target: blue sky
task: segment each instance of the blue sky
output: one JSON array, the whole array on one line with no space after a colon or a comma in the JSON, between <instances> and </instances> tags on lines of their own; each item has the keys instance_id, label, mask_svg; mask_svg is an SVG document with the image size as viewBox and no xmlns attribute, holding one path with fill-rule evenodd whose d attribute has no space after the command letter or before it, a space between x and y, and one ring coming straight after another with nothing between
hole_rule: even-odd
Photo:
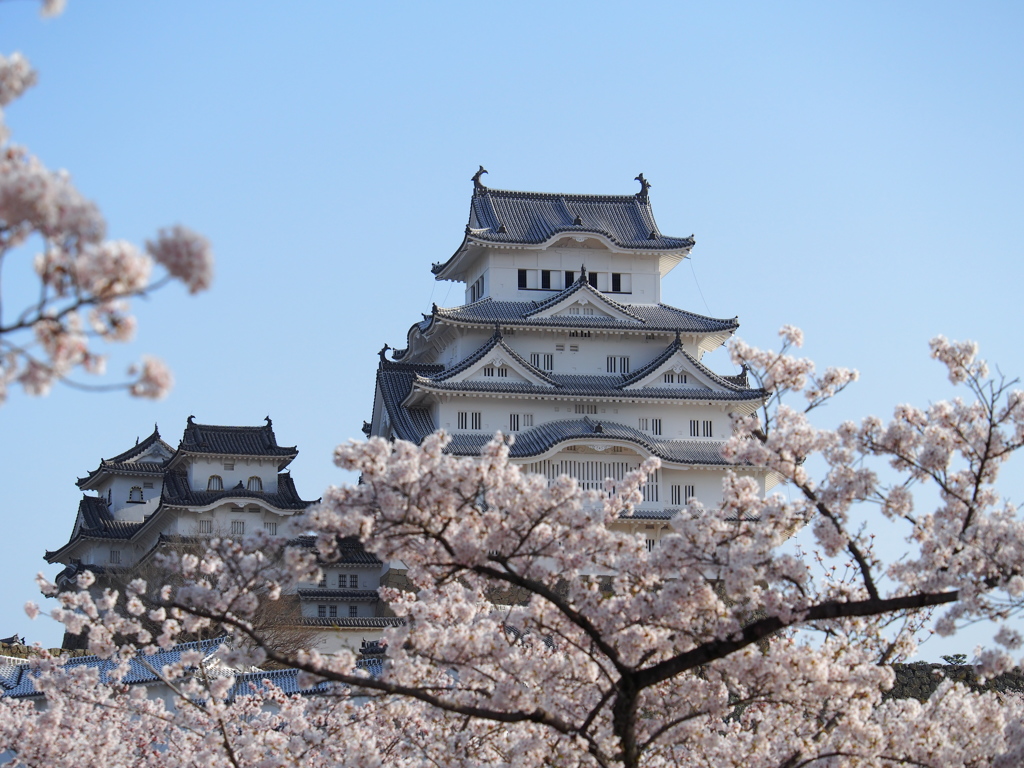
<instances>
[{"instance_id":1,"label":"blue sky","mask_svg":"<svg viewBox=\"0 0 1024 768\"><path fill-rule=\"evenodd\" d=\"M1019 335L1022 243L1018 230L1024 194L1022 5L1009 3L592 3L123 3L71 0L64 17L41 21L34 2L0 3L0 52L22 51L40 71L40 85L6 110L11 133L51 167L64 167L107 215L110 236L141 242L162 226L181 222L209 236L217 254L217 276L211 292L192 299L175 286L136 307L141 331L133 344L110 350L112 372L150 351L168 360L179 383L170 398L157 404L60 388L44 400L15 394L0 411L2 489L7 501L0 551L0 637L16 631L50 646L60 641L57 626L23 617L43 551L67 541L79 496L74 480L160 425L164 438L176 445L189 414L206 423L255 424L271 414L281 443L299 445L293 476L307 499L344 478L329 462L333 445L356 436L371 407L377 350L385 343L403 347L406 330L432 304L457 305L462 288L432 281L429 265L449 257L461 240L476 165L489 168L486 184L505 189L632 194L640 170L652 181L651 199L662 232L697 236L693 259L666 277L662 297L673 305L722 317L740 316L742 337L767 346L783 322L802 326L816 361L859 368L863 381L821 415L823 425L949 395L942 371L927 358L927 340L936 333L979 340L985 357L1011 376L1024 372ZM925 646L922 657L974 648L973 636ZM28 283L14 270L3 277L9 307ZM1024 488L1010 467L1005 486L1020 501ZM728 372L726 355L717 352L707 362Z\"/></svg>"}]
</instances>

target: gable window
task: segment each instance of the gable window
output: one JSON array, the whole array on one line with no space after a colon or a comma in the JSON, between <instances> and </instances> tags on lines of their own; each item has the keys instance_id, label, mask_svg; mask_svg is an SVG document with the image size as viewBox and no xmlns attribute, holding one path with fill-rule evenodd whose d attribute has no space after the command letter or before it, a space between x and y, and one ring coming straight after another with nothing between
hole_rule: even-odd
<instances>
[{"instance_id":1,"label":"gable window","mask_svg":"<svg viewBox=\"0 0 1024 768\"><path fill-rule=\"evenodd\" d=\"M266 532L270 535L275 536L277 535L277 522L273 521L264 522L264 528Z\"/></svg>"},{"instance_id":2,"label":"gable window","mask_svg":"<svg viewBox=\"0 0 1024 768\"><path fill-rule=\"evenodd\" d=\"M573 306L568 308L568 314L571 315L579 315L580 313L580 307L576 306Z\"/></svg>"},{"instance_id":3,"label":"gable window","mask_svg":"<svg viewBox=\"0 0 1024 768\"><path fill-rule=\"evenodd\" d=\"M330 605L329 608L329 618L337 618L337 605Z\"/></svg>"},{"instance_id":4,"label":"gable window","mask_svg":"<svg viewBox=\"0 0 1024 768\"><path fill-rule=\"evenodd\" d=\"M507 367L497 367L497 377L507 377L508 371Z\"/></svg>"},{"instance_id":5,"label":"gable window","mask_svg":"<svg viewBox=\"0 0 1024 768\"><path fill-rule=\"evenodd\" d=\"M248 478L247 485L247 490L251 492L263 492L262 479L258 476L252 476Z\"/></svg>"},{"instance_id":6,"label":"gable window","mask_svg":"<svg viewBox=\"0 0 1024 768\"><path fill-rule=\"evenodd\" d=\"M662 418L653 418L651 421L651 428L652 434L661 436L662 432Z\"/></svg>"},{"instance_id":7,"label":"gable window","mask_svg":"<svg viewBox=\"0 0 1024 768\"><path fill-rule=\"evenodd\" d=\"M238 520L231 520L231 535L244 535L245 529L245 522Z\"/></svg>"},{"instance_id":8,"label":"gable window","mask_svg":"<svg viewBox=\"0 0 1024 768\"><path fill-rule=\"evenodd\" d=\"M209 477L207 491L219 491L223 490L223 481L221 476L217 475L212 475Z\"/></svg>"},{"instance_id":9,"label":"gable window","mask_svg":"<svg viewBox=\"0 0 1024 768\"><path fill-rule=\"evenodd\" d=\"M358 617L358 607L355 605L350 605L348 608L348 613L350 618L354 618Z\"/></svg>"},{"instance_id":10,"label":"gable window","mask_svg":"<svg viewBox=\"0 0 1024 768\"><path fill-rule=\"evenodd\" d=\"M352 589L358 589L358 575L352 574L349 578L349 587Z\"/></svg>"},{"instance_id":11,"label":"gable window","mask_svg":"<svg viewBox=\"0 0 1024 768\"><path fill-rule=\"evenodd\" d=\"M492 366L485 366L483 369L483 373L484 377L494 377L495 373L495 368Z\"/></svg>"},{"instance_id":12,"label":"gable window","mask_svg":"<svg viewBox=\"0 0 1024 768\"><path fill-rule=\"evenodd\" d=\"M695 437L699 436L699 420L691 419L690 422L690 436Z\"/></svg>"},{"instance_id":13,"label":"gable window","mask_svg":"<svg viewBox=\"0 0 1024 768\"><path fill-rule=\"evenodd\" d=\"M471 429L478 430L482 428L482 412L471 412Z\"/></svg>"},{"instance_id":14,"label":"gable window","mask_svg":"<svg viewBox=\"0 0 1024 768\"><path fill-rule=\"evenodd\" d=\"M583 315L594 315L594 308L592 307L584 307L583 310Z\"/></svg>"},{"instance_id":15,"label":"gable window","mask_svg":"<svg viewBox=\"0 0 1024 768\"><path fill-rule=\"evenodd\" d=\"M213 520L199 520L198 523L198 532L201 534L212 534L213 528Z\"/></svg>"},{"instance_id":16,"label":"gable window","mask_svg":"<svg viewBox=\"0 0 1024 768\"><path fill-rule=\"evenodd\" d=\"M143 503L143 489L139 486L135 486L130 489L128 501L130 503Z\"/></svg>"},{"instance_id":17,"label":"gable window","mask_svg":"<svg viewBox=\"0 0 1024 768\"><path fill-rule=\"evenodd\" d=\"M675 373L665 373L663 377L664 383L670 384L675 383Z\"/></svg>"},{"instance_id":18,"label":"gable window","mask_svg":"<svg viewBox=\"0 0 1024 768\"><path fill-rule=\"evenodd\" d=\"M112 549L109 553L109 560L110 564L120 564L121 560L121 551Z\"/></svg>"}]
</instances>

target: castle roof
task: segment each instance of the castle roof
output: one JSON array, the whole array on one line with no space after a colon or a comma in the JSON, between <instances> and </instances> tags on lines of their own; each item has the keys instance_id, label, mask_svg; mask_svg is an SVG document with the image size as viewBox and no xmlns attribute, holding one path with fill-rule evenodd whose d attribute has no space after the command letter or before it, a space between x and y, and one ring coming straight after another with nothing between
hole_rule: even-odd
<instances>
[{"instance_id":1,"label":"castle roof","mask_svg":"<svg viewBox=\"0 0 1024 768\"><path fill-rule=\"evenodd\" d=\"M147 453L164 454L168 457L173 454L173 448L161 439L157 426L149 436L126 451L109 459L102 459L98 468L92 471L84 478L80 478L75 482L80 488L85 489L93 486L94 482L106 474L137 475L160 475L170 458L162 458L158 461L138 461L139 457L144 457Z\"/></svg>"},{"instance_id":2,"label":"castle roof","mask_svg":"<svg viewBox=\"0 0 1024 768\"><path fill-rule=\"evenodd\" d=\"M48 562L52 562L73 544L83 539L96 539L129 540L143 526L142 522L116 520L109 509L105 499L86 495L80 501L75 524L69 541L57 550L47 551L44 556Z\"/></svg>"},{"instance_id":3,"label":"castle roof","mask_svg":"<svg viewBox=\"0 0 1024 768\"><path fill-rule=\"evenodd\" d=\"M647 190L650 185L640 176L642 191L634 195L591 195L500 190L486 187L480 181L481 174L487 172L482 169L474 178L474 188L464 240L454 255L446 263L433 265L432 271L440 279L447 279L451 268L468 245L542 246L560 235L598 235L622 250L654 252L688 252L694 245L693 237L675 237L663 235L655 222Z\"/></svg>"},{"instance_id":4,"label":"castle roof","mask_svg":"<svg viewBox=\"0 0 1024 768\"><path fill-rule=\"evenodd\" d=\"M187 476L180 472L170 472L165 475L161 497L161 505L200 507L208 506L224 499L241 498L257 500L266 505L281 510L302 511L316 501L304 500L298 494L290 474L284 473L277 475L278 490L274 493L248 490L240 482L234 487L218 491L194 490L189 486Z\"/></svg>"},{"instance_id":5,"label":"castle roof","mask_svg":"<svg viewBox=\"0 0 1024 768\"><path fill-rule=\"evenodd\" d=\"M290 460L298 454L297 447L283 447L278 445L270 417L266 417L266 424L262 426L229 426L198 424L194 422L194 416L189 416L183 436L178 447L178 454L212 454L236 456L269 457L278 457Z\"/></svg>"}]
</instances>

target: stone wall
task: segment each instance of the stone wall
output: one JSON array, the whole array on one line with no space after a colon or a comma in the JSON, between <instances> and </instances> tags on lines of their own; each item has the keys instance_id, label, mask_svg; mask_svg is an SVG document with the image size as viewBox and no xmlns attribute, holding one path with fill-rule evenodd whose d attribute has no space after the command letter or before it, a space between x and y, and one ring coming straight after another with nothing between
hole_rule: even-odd
<instances>
[{"instance_id":1,"label":"stone wall","mask_svg":"<svg viewBox=\"0 0 1024 768\"><path fill-rule=\"evenodd\" d=\"M37 654L37 649L33 646L18 644L9 644L0 642L0 656L5 656L17 658L28 658ZM53 655L56 656L63 654L73 657L84 656L88 655L87 651L83 649L78 649L72 650L57 648L46 649Z\"/></svg>"},{"instance_id":2,"label":"stone wall","mask_svg":"<svg viewBox=\"0 0 1024 768\"><path fill-rule=\"evenodd\" d=\"M892 689L885 694L885 698L912 698L922 701L928 699L944 678L960 683L977 692L986 691L1011 691L1024 693L1024 670L1017 668L987 681L983 684L978 681L974 668L969 665L949 665L921 662L906 664L894 664L893 668L896 674L896 680Z\"/></svg>"}]
</instances>

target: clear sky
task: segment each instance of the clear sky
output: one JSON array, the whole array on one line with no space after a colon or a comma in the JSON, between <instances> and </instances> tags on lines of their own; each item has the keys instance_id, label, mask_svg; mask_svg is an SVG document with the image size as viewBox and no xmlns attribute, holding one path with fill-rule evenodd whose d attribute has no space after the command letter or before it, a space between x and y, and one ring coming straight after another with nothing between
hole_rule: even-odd
<instances>
[{"instance_id":1,"label":"clear sky","mask_svg":"<svg viewBox=\"0 0 1024 768\"><path fill-rule=\"evenodd\" d=\"M174 368L178 387L159 404L60 388L43 400L16 394L0 410L0 486L5 501L0 542L0 636L17 632L50 646L59 643L60 629L49 620L27 621L21 605L38 596L31 578L44 565L42 553L67 541L80 495L74 480L159 427L174 446L190 413L204 423L256 424L271 415L280 443L300 447L292 472L302 496L315 499L328 484L346 479L329 462L333 445L357 436L371 411L377 351L385 342L403 348L407 329L431 306L461 304L462 287L433 281L429 267L454 253L467 218L473 172L484 163L492 188L629 195L644 171L660 228L669 235L697 235L693 258L666 277L662 298L672 305L720 317L740 316L742 337L767 346L783 322L805 328L808 354L823 364L857 367L863 380L820 416L823 424L889 411L898 402L921 404L950 394L939 366L927 358L927 341L934 333L980 341L984 356L1012 377L1024 372L1020 339L1024 189L1024 5L1009 2L713 3L371 3L299 2L134 3L71 0L63 17L41 21L34 1L0 2L0 52L22 51L40 71L40 84L6 110L12 136L53 168L65 168L107 215L110 236L142 242L160 227L180 222L209 236L218 267L212 291L192 299L176 286L136 307L141 326L136 342L110 351L115 374L144 353L158 353ZM924 646L923 658L974 648L966 637ZM28 283L5 273L5 301L15 307ZM732 369L721 351L706 361L724 374ZM1008 472L1006 486L1020 502L1024 484Z\"/></svg>"}]
</instances>

